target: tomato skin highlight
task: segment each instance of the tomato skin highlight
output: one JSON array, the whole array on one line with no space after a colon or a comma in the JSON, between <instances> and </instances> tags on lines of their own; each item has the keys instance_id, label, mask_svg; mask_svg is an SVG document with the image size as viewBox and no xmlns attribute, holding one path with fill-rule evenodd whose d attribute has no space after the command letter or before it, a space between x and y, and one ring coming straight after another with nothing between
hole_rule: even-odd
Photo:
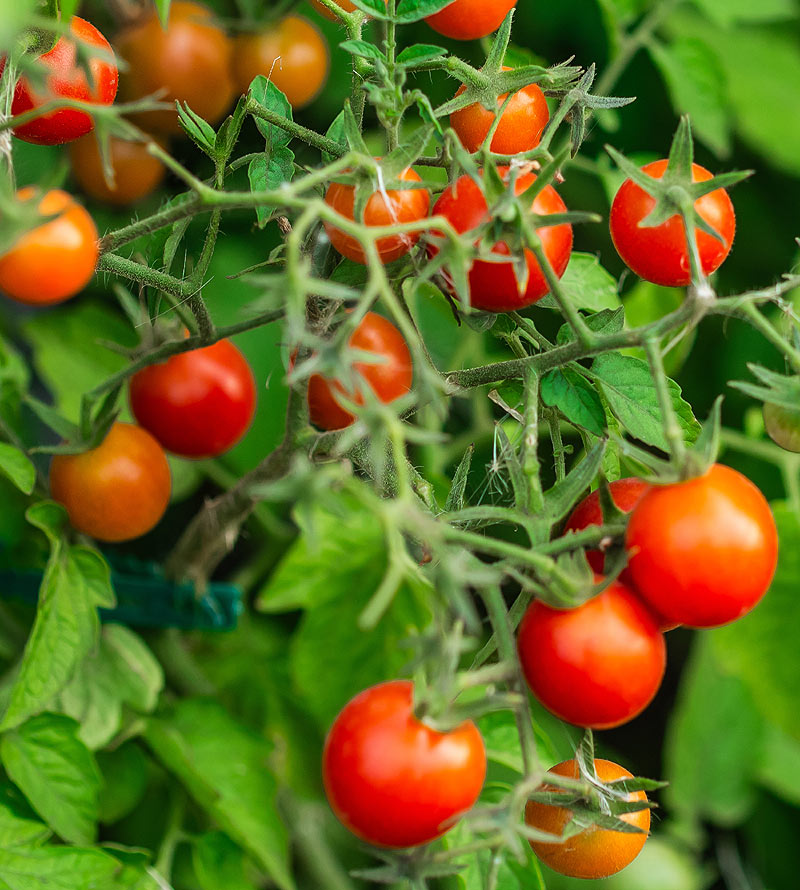
<instances>
[{"instance_id":1,"label":"tomato skin highlight","mask_svg":"<svg viewBox=\"0 0 800 890\"><path fill-rule=\"evenodd\" d=\"M624 724L640 714L653 699L661 683L666 665L665 643L654 616L630 589L616 580L601 593L575 609L563 610L555 609L536 599L527 610L518 630L518 651L524 675L532 692L545 707L562 720L587 728L608 729Z\"/></svg>"},{"instance_id":2,"label":"tomato skin highlight","mask_svg":"<svg viewBox=\"0 0 800 890\"><path fill-rule=\"evenodd\" d=\"M677 214L656 227L643 227L639 225L655 207L655 199L631 180L626 180L620 188L612 204L610 219L610 230L614 244L621 258L635 274L648 281L664 286L675 287L686 286L692 281L687 241L682 219ZM695 204L697 211L724 239L724 244L714 237L698 229L696 236L702 268L707 276L721 265L730 251L734 238L736 225L735 214L730 198L724 189L718 189L699 199ZM662 178L667 167L667 160L663 159L646 165L641 169L656 180ZM693 179L696 183L712 179L711 173L699 165L693 164Z\"/></svg>"},{"instance_id":3,"label":"tomato skin highlight","mask_svg":"<svg viewBox=\"0 0 800 890\"><path fill-rule=\"evenodd\" d=\"M120 55L128 64L128 71L123 71L120 82L120 94L123 101L133 101L165 89L164 102L185 101L193 111L213 125L220 122L230 106L235 94L232 72L232 44L226 34L215 24L211 10L198 3L177 0L171 4L167 28L163 29L154 8L149 17L126 28L117 35L114 42ZM175 135L183 134L176 110L139 112L131 118L146 131Z\"/></svg>"},{"instance_id":4,"label":"tomato skin highlight","mask_svg":"<svg viewBox=\"0 0 800 890\"><path fill-rule=\"evenodd\" d=\"M200 459L215 457L228 451L244 436L250 425L255 411L256 397L255 382L249 364L236 346L226 339L215 344L172 356L165 362L149 366L136 373L130 380L130 402L132 411L138 423L155 437L165 450L182 457Z\"/></svg>"},{"instance_id":5,"label":"tomato skin highlight","mask_svg":"<svg viewBox=\"0 0 800 890\"><path fill-rule=\"evenodd\" d=\"M327 79L330 65L330 56L326 42L318 28L306 19L295 15L289 15L269 29L239 36L234 42L233 69L238 91L243 94L247 92L252 81L257 75L263 75L285 94L293 108L298 109L306 106L320 93Z\"/></svg>"},{"instance_id":6,"label":"tomato skin highlight","mask_svg":"<svg viewBox=\"0 0 800 890\"><path fill-rule=\"evenodd\" d=\"M529 84L515 93L504 110L491 141L490 150L498 154L513 155L531 150L539 144L542 133L549 119L549 111L545 95L537 84ZM450 122L464 147L471 152L478 151L491 130L496 116L509 94L498 96L496 110L485 109L479 102L450 114ZM463 84L455 95L460 95L467 89ZM512 70L504 65L503 71Z\"/></svg>"},{"instance_id":7,"label":"tomato skin highlight","mask_svg":"<svg viewBox=\"0 0 800 890\"><path fill-rule=\"evenodd\" d=\"M71 144L69 149L72 174L82 190L93 199L115 206L125 206L138 202L156 190L166 177L166 169L159 159L150 154L145 143L126 141L112 136L110 142L111 163L115 174L114 188L110 188L105 179L101 155L95 138L90 134Z\"/></svg>"},{"instance_id":8,"label":"tomato skin highlight","mask_svg":"<svg viewBox=\"0 0 800 890\"><path fill-rule=\"evenodd\" d=\"M516 6L517 0L456 0L440 11L429 16L425 20L435 31L445 36L459 40L468 40L479 39L490 34L499 28L509 11Z\"/></svg>"},{"instance_id":9,"label":"tomato skin highlight","mask_svg":"<svg viewBox=\"0 0 800 890\"><path fill-rule=\"evenodd\" d=\"M0 259L0 291L13 300L30 305L48 305L63 302L81 291L93 277L99 253L97 229L90 214L67 193L60 190L51 190L39 199L39 211L55 217L23 235ZM25 201L35 198L36 190L27 186L17 193L18 200Z\"/></svg>"},{"instance_id":10,"label":"tomato skin highlight","mask_svg":"<svg viewBox=\"0 0 800 890\"><path fill-rule=\"evenodd\" d=\"M50 485L52 497L66 508L73 527L85 534L104 542L121 542L140 537L152 529L160 521L168 505L171 489L171 475L166 456L157 441L146 431L132 424L117 422L111 428L105 439L98 447L80 454L54 456L50 467Z\"/></svg>"},{"instance_id":11,"label":"tomato skin highlight","mask_svg":"<svg viewBox=\"0 0 800 890\"><path fill-rule=\"evenodd\" d=\"M410 681L396 680L371 687L353 698L337 716L326 739L323 757L323 780L328 800L337 818L352 832L366 842L385 848L407 848L427 843L439 837L451 828L456 818L471 808L481 792L486 772L486 756L482 737L471 720L448 732L435 731L417 719L413 712L413 685Z\"/></svg>"},{"instance_id":12,"label":"tomato skin highlight","mask_svg":"<svg viewBox=\"0 0 800 890\"><path fill-rule=\"evenodd\" d=\"M766 431L774 443L785 450L796 453L800 452L800 410L792 410L773 403L764 403L763 414Z\"/></svg>"},{"instance_id":13,"label":"tomato skin highlight","mask_svg":"<svg viewBox=\"0 0 800 890\"><path fill-rule=\"evenodd\" d=\"M528 270L528 281L525 290L521 290L512 262L474 261L468 275L470 301L473 308L491 312L515 311L529 306L549 293L550 289L543 271L532 252L526 248L525 253ZM434 206L432 216L443 215L460 234L475 229L488 218L488 204L479 186L466 174L445 190ZM563 276L571 256L573 237L571 224L562 224L537 230L547 256L557 277ZM532 205L534 212L543 215L565 212L567 208L555 189L548 185L536 197ZM515 193L520 194L535 181L535 174L524 174L515 181ZM492 251L500 256L511 256L507 243L497 242ZM428 249L429 257L438 253L439 247L430 243Z\"/></svg>"},{"instance_id":14,"label":"tomato skin highlight","mask_svg":"<svg viewBox=\"0 0 800 890\"><path fill-rule=\"evenodd\" d=\"M117 92L118 72L117 65L99 57L92 57L88 64L92 79L91 85L85 71L77 61L77 41L101 50L113 57L111 46L102 34L89 22L74 15L70 21L70 37L61 36L53 48L39 57L39 62L48 69L45 94L39 93L25 77L20 78L15 87L11 113L15 116L40 107L52 98L71 99L102 105L112 105ZM88 112L70 108L62 108L39 117L14 129L14 136L26 142L42 145L60 145L77 139L94 129L94 122ZM6 64L4 58L0 63L0 75Z\"/></svg>"},{"instance_id":15,"label":"tomato skin highlight","mask_svg":"<svg viewBox=\"0 0 800 890\"><path fill-rule=\"evenodd\" d=\"M389 403L410 392L413 379L413 369L412 358L402 334L390 321L375 313L369 311L350 337L349 344L351 348L382 355L386 360L380 363L354 362L354 369L381 402ZM337 392L358 404L363 404L362 392L348 393L340 382L315 374L309 379L308 398L310 421L322 430L336 430L345 428L354 422L354 416L342 407L336 397Z\"/></svg>"},{"instance_id":16,"label":"tomato skin highlight","mask_svg":"<svg viewBox=\"0 0 800 890\"><path fill-rule=\"evenodd\" d=\"M430 193L424 189L392 190L386 190L386 199L378 190L371 195L364 209L364 224L371 227L378 227L418 221L427 218L430 205ZM421 231L413 231L399 235L392 235L377 239L376 248L382 263L389 263L407 254L419 240ZM367 260L364 248L358 240L326 220L324 225L332 245L340 254L354 262L365 265ZM325 202L340 215L349 220L354 221L355 197L355 186L333 182L325 194ZM421 182L421 177L410 167L400 175L400 180L410 182Z\"/></svg>"},{"instance_id":17,"label":"tomato skin highlight","mask_svg":"<svg viewBox=\"0 0 800 890\"><path fill-rule=\"evenodd\" d=\"M631 863L641 851L647 840L651 819L650 809L645 809L619 815L620 819L640 829L642 833L631 833L609 830L593 826L561 843L553 843L530 840L530 844L539 859L552 869L566 876L585 879L600 879L616 874ZM528 800L525 813L526 825L557 836L561 834L572 816L569 809ZM608 760L596 759L594 763L598 778L605 784L623 778L633 778L632 774L620 766ZM564 777L579 778L580 774L576 760L568 760L554 766L548 772ZM647 799L645 792L637 791L626 795L629 801L643 801ZM546 785L547 790L563 793L563 789Z\"/></svg>"},{"instance_id":18,"label":"tomato skin highlight","mask_svg":"<svg viewBox=\"0 0 800 890\"><path fill-rule=\"evenodd\" d=\"M703 476L686 482L652 487L631 513L625 543L630 553L629 571L638 593L660 614L669 620L694 628L716 627L736 620L754 608L768 590L777 565L778 543L776 526L768 503L757 487L739 472L717 463Z\"/></svg>"}]
</instances>

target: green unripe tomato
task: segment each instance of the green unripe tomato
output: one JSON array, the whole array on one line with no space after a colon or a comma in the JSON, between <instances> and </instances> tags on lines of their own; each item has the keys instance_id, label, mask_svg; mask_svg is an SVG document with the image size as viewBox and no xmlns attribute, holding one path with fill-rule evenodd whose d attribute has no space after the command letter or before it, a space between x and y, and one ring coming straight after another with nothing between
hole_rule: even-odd
<instances>
[{"instance_id":1,"label":"green unripe tomato","mask_svg":"<svg viewBox=\"0 0 800 890\"><path fill-rule=\"evenodd\" d=\"M763 410L765 426L768 434L775 443L785 450L792 452L800 452L800 409L788 409L772 403L765 403Z\"/></svg>"}]
</instances>

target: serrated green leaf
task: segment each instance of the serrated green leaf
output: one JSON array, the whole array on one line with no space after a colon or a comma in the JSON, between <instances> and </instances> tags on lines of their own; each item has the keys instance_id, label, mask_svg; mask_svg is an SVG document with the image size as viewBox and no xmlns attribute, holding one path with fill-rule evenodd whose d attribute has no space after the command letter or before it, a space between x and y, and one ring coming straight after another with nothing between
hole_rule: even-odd
<instances>
[{"instance_id":1,"label":"serrated green leaf","mask_svg":"<svg viewBox=\"0 0 800 890\"><path fill-rule=\"evenodd\" d=\"M589 382L577 372L569 368L555 369L544 376L541 383L541 398L545 405L557 408L568 421L587 430L595 435L600 436L604 434L606 415L599 395Z\"/></svg>"}]
</instances>

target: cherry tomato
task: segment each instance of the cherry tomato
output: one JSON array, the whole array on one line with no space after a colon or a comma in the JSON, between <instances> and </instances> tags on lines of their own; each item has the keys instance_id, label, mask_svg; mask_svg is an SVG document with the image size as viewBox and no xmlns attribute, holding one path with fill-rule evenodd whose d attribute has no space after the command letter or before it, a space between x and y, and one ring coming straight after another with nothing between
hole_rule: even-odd
<instances>
[{"instance_id":1,"label":"cherry tomato","mask_svg":"<svg viewBox=\"0 0 800 890\"><path fill-rule=\"evenodd\" d=\"M554 842L530 841L531 845L538 858L553 870L567 876L586 879L596 879L610 877L629 865L640 853L647 839L651 818L649 808L619 815L620 819L638 828L641 832L631 833L604 829L594 825L560 843ZM530 801L526 804L525 821L531 827L550 834L561 835L571 818L571 811L567 808ZM631 773L611 761L596 759L594 763L597 777L604 783L632 777ZM549 772L562 777L581 778L576 760L568 760L551 768ZM646 792L636 791L625 796L628 801L647 801ZM564 793L564 789L545 784L545 790Z\"/></svg>"},{"instance_id":2,"label":"cherry tomato","mask_svg":"<svg viewBox=\"0 0 800 890\"><path fill-rule=\"evenodd\" d=\"M165 362L149 366L136 373L130 380L130 401L132 411L138 423L155 437L166 450L183 457L200 459L218 456L233 447L247 431L253 418L256 398L255 382L250 367L241 352L229 340L222 340L215 344L172 356Z\"/></svg>"},{"instance_id":3,"label":"cherry tomato","mask_svg":"<svg viewBox=\"0 0 800 890\"><path fill-rule=\"evenodd\" d=\"M410 391L413 378L412 358L400 331L390 322L376 313L368 312L349 339L349 346L354 349L378 354L386 360L380 363L355 362L354 368L377 398L384 403L392 402ZM325 430L335 430L345 428L354 422L354 416L342 407L336 397L337 393L343 394L348 400L363 404L363 392L348 393L339 381L332 381L316 373L309 379L308 396L310 419L315 426Z\"/></svg>"},{"instance_id":4,"label":"cherry tomato","mask_svg":"<svg viewBox=\"0 0 800 890\"><path fill-rule=\"evenodd\" d=\"M323 757L323 780L329 803L339 820L362 840L381 847L404 848L428 843L445 833L463 813L474 805L482 789L486 771L486 758L483 740L476 726L470 721L449 732L435 731L417 719L413 711L413 684L399 679L369 688L350 701L338 715L326 739Z\"/></svg>"},{"instance_id":5,"label":"cherry tomato","mask_svg":"<svg viewBox=\"0 0 800 890\"><path fill-rule=\"evenodd\" d=\"M498 154L512 155L531 150L539 144L542 133L549 119L549 110L543 91L535 84L530 84L514 94L503 113L491 141L490 150ZM497 113L509 94L498 96L496 109L486 109L478 102L450 114L450 122L464 147L471 152L478 151L489 134ZM463 84L455 95L460 95L467 89ZM512 70L504 66L505 71Z\"/></svg>"},{"instance_id":6,"label":"cherry tomato","mask_svg":"<svg viewBox=\"0 0 800 890\"><path fill-rule=\"evenodd\" d=\"M484 37L498 29L511 9L516 6L517 0L455 0L439 12L429 16L425 20L434 30L443 35L457 40L470 40Z\"/></svg>"},{"instance_id":7,"label":"cherry tomato","mask_svg":"<svg viewBox=\"0 0 800 890\"><path fill-rule=\"evenodd\" d=\"M310 0L315 9L331 21L335 21L337 20L334 14L332 13L317 0ZM353 12L356 8L354 4L348 0L336 0L337 5L346 12Z\"/></svg>"},{"instance_id":8,"label":"cherry tomato","mask_svg":"<svg viewBox=\"0 0 800 890\"><path fill-rule=\"evenodd\" d=\"M83 191L93 199L117 206L124 206L138 202L156 190L165 178L166 169L159 159L150 154L145 143L126 141L113 136L110 141L110 156L114 174L114 188L110 187L105 179L102 160L96 139L90 134L70 145L70 159L73 176Z\"/></svg>"},{"instance_id":9,"label":"cherry tomato","mask_svg":"<svg viewBox=\"0 0 800 890\"><path fill-rule=\"evenodd\" d=\"M69 455L55 455L50 470L50 485L52 498L65 506L72 524L78 531L105 542L119 542L134 539L148 532L159 522L167 507L171 489L170 469L163 449L148 432L135 425L117 422L113 425L103 442L97 447L84 453Z\"/></svg>"},{"instance_id":10,"label":"cherry tomato","mask_svg":"<svg viewBox=\"0 0 800 890\"><path fill-rule=\"evenodd\" d=\"M19 302L34 305L44 305L62 302L80 292L92 278L98 258L98 235L96 227L89 213L67 193L59 190L51 190L39 199L38 210L44 215L54 217L23 235L12 248L0 257L0 292ZM36 198L36 191L29 186L16 193L20 202Z\"/></svg>"},{"instance_id":11,"label":"cherry tomato","mask_svg":"<svg viewBox=\"0 0 800 890\"><path fill-rule=\"evenodd\" d=\"M665 619L691 627L715 627L736 620L751 610L763 597L770 585L777 563L778 541L775 523L767 501L757 487L744 476L731 468L717 464L701 477L682 483L652 487L633 510L627 529L626 545L630 553L629 571L638 592Z\"/></svg>"},{"instance_id":12,"label":"cherry tomato","mask_svg":"<svg viewBox=\"0 0 800 890\"><path fill-rule=\"evenodd\" d=\"M654 618L648 609L629 588L617 581L611 583L604 591L577 608L566 610L555 609L537 600L532 603L522 620L518 634L518 651L524 675L533 693L545 707L561 719L580 726L597 729L613 728L631 720L643 711L658 691L665 669L665 642Z\"/></svg>"},{"instance_id":13,"label":"cherry tomato","mask_svg":"<svg viewBox=\"0 0 800 890\"><path fill-rule=\"evenodd\" d=\"M406 189L402 190L375 191L369 198L364 209L363 222L367 227L380 227L414 222L427 218L430 204L430 193L424 189ZM382 262L389 263L407 254L419 240L420 232L415 231L376 239L376 247ZM325 220L325 228L332 244L339 253L357 263L366 264L367 260L364 249L358 240ZM324 201L339 214L349 220L354 220L355 186L334 183L329 186ZM422 178L410 167L400 175L400 180L407 182L420 182Z\"/></svg>"},{"instance_id":14,"label":"cherry tomato","mask_svg":"<svg viewBox=\"0 0 800 890\"><path fill-rule=\"evenodd\" d=\"M117 92L118 72L116 64L97 55L91 56L88 65L93 83L87 81L86 70L77 60L77 43L85 44L90 49L98 48L113 57L113 53L107 40L92 24L74 15L70 21L71 37L60 37L53 48L39 57L39 61L46 69L45 93L40 92L23 76L16 84L11 111L14 116L33 110L54 99L76 100L102 105L112 105ZM63 108L43 115L14 129L14 135L26 142L43 145L59 145L76 139L93 130L94 123L90 114L77 109ZM4 58L0 63L0 75L5 65Z\"/></svg>"},{"instance_id":15,"label":"cherry tomato","mask_svg":"<svg viewBox=\"0 0 800 890\"><path fill-rule=\"evenodd\" d=\"M653 227L645 227L640 225L655 207L655 199L631 180L626 180L618 191L611 208L610 229L615 246L620 256L633 272L644 279L660 285L674 287L689 285L691 274L687 240L682 219L677 214L661 224ZM730 199L725 189L718 189L699 199L695 204L696 211L723 237L724 243L699 229L695 232L703 272L708 275L720 266L729 253L735 233L735 213ZM641 169L656 180L662 178L667 167L667 160L663 159L648 164ZM693 167L693 182L708 181L713 175L696 163Z\"/></svg>"},{"instance_id":16,"label":"cherry tomato","mask_svg":"<svg viewBox=\"0 0 800 890\"><path fill-rule=\"evenodd\" d=\"M783 449L795 453L800 452L800 410L794 409L788 409L772 403L764 403L763 414L766 430L771 439Z\"/></svg>"},{"instance_id":17,"label":"cherry tomato","mask_svg":"<svg viewBox=\"0 0 800 890\"><path fill-rule=\"evenodd\" d=\"M194 112L212 124L219 123L231 104L235 91L231 70L232 45L225 33L215 23L211 10L198 3L175 0L170 6L167 28L163 30L155 10L145 19L126 28L116 37L115 44L121 57L128 63L129 69L122 74L120 85L121 96L126 101L136 100L165 89L164 102L185 101ZM179 135L182 131L175 109L140 113L133 117L145 130Z\"/></svg>"},{"instance_id":18,"label":"cherry tomato","mask_svg":"<svg viewBox=\"0 0 800 890\"><path fill-rule=\"evenodd\" d=\"M263 75L285 94L293 108L298 109L307 105L319 94L327 79L330 63L328 47L319 29L308 20L299 16L289 15L273 26L257 33L243 34L236 39L234 47L233 68L238 91L245 94L256 76Z\"/></svg>"},{"instance_id":19,"label":"cherry tomato","mask_svg":"<svg viewBox=\"0 0 800 890\"><path fill-rule=\"evenodd\" d=\"M498 312L519 310L539 300L549 292L549 286L541 267L531 251L526 249L525 253L528 269L527 287L522 291L511 261L505 262L474 261L469 273L470 302L473 307L485 311ZM489 218L488 206L480 187L466 174L447 188L434 205L432 216L443 215L460 234L477 228ZM561 277L566 269L571 255L573 235L571 224L563 224L537 229L546 254L557 277ZM533 212L542 215L566 212L566 206L556 191L549 184L537 195L532 204ZM515 181L515 193L520 194L534 182L535 174L524 174ZM510 256L510 250L506 242L497 242L492 251L500 256ZM431 243L428 248L429 255L435 255L439 248Z\"/></svg>"}]
</instances>

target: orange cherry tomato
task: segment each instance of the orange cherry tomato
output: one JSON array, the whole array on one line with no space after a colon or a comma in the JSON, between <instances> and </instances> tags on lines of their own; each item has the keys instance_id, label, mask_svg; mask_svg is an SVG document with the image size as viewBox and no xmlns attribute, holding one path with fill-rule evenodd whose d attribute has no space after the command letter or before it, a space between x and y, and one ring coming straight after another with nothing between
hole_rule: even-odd
<instances>
[{"instance_id":1,"label":"orange cherry tomato","mask_svg":"<svg viewBox=\"0 0 800 890\"><path fill-rule=\"evenodd\" d=\"M592 826L561 842L529 841L538 858L553 870L567 876L585 879L597 879L609 877L625 868L639 855L647 840L651 818L649 808L619 815L619 819L641 830L635 833L616 831ZM528 826L560 837L571 818L571 811L567 808L530 801L526 804L525 820ZM596 759L594 763L597 776L604 784L620 779L633 778L630 772L608 760ZM579 768L575 760L567 760L551 768L549 772L559 776L574 778L580 778ZM647 801L646 792L639 791L626 794L627 801ZM544 790L566 793L555 786L545 785Z\"/></svg>"},{"instance_id":2,"label":"orange cherry tomato","mask_svg":"<svg viewBox=\"0 0 800 890\"><path fill-rule=\"evenodd\" d=\"M110 155L114 176L114 187L110 187L105 178L102 160L96 139L92 135L88 135L70 145L69 153L73 176L83 191L93 199L117 206L124 206L138 202L155 191L165 178L166 169L161 161L149 152L145 143L126 141L113 136L110 141Z\"/></svg>"},{"instance_id":3,"label":"orange cherry tomato","mask_svg":"<svg viewBox=\"0 0 800 890\"><path fill-rule=\"evenodd\" d=\"M754 608L768 590L777 565L778 541L776 526L768 503L758 488L742 474L717 463L704 476L681 483L652 487L634 508L627 528L626 545L630 554L628 569L637 591L652 608L668 620L691 627L715 627L738 619Z\"/></svg>"},{"instance_id":4,"label":"orange cherry tomato","mask_svg":"<svg viewBox=\"0 0 800 890\"><path fill-rule=\"evenodd\" d=\"M19 302L34 305L47 305L61 302L75 295L87 285L94 273L98 256L98 232L90 214L68 194L60 190L51 190L39 199L39 212L53 218L23 235L0 259L0 292ZM37 191L29 186L18 191L17 198L22 201L34 199Z\"/></svg>"},{"instance_id":5,"label":"orange cherry tomato","mask_svg":"<svg viewBox=\"0 0 800 890\"><path fill-rule=\"evenodd\" d=\"M365 205L363 222L366 226L379 227L417 221L427 218L430 205L430 194L426 189L375 191ZM419 239L421 232L414 231L399 235L391 235L377 239L376 245L381 261L387 263L396 260L409 252ZM344 232L326 220L325 227L332 244L340 254L357 263L366 264L366 255L360 242L350 234ZM326 203L347 220L354 220L355 186L332 183L325 196ZM410 167L400 175L400 179L407 182L421 182L421 177Z\"/></svg>"},{"instance_id":6,"label":"orange cherry tomato","mask_svg":"<svg viewBox=\"0 0 800 890\"><path fill-rule=\"evenodd\" d=\"M315 9L331 21L336 21L336 16L332 13L317 0L310 0ZM355 5L348 0L336 0L337 5L346 12L352 12L356 9Z\"/></svg>"},{"instance_id":7,"label":"orange cherry tomato","mask_svg":"<svg viewBox=\"0 0 800 890\"><path fill-rule=\"evenodd\" d=\"M52 99L70 99L102 105L112 105L117 92L118 82L118 69L114 62L96 55L89 57L88 66L92 81L90 86L83 63L78 62L77 44L81 43L86 50L99 49L113 58L113 53L107 40L92 24L74 15L70 22L70 36L61 36L53 48L39 57L39 62L46 70L45 93L41 93L23 76L16 85L12 105L12 115L18 115L39 107ZM63 108L38 117L14 129L14 135L26 142L44 145L54 145L69 142L91 131L94 125L91 115L78 109ZM5 65L4 58L0 63L0 75Z\"/></svg>"},{"instance_id":8,"label":"orange cherry tomato","mask_svg":"<svg viewBox=\"0 0 800 890\"><path fill-rule=\"evenodd\" d=\"M253 79L259 75L265 76L285 94L293 108L298 109L308 105L319 93L327 80L330 64L329 49L319 29L307 19L294 15L289 15L268 29L255 33L240 35L235 42L233 64L234 75L239 92L246 93Z\"/></svg>"},{"instance_id":9,"label":"orange cherry tomato","mask_svg":"<svg viewBox=\"0 0 800 890\"><path fill-rule=\"evenodd\" d=\"M445 36L460 40L481 39L499 28L509 11L516 6L517 0L454 0L439 12L429 16L425 20L434 30Z\"/></svg>"},{"instance_id":10,"label":"orange cherry tomato","mask_svg":"<svg viewBox=\"0 0 800 890\"><path fill-rule=\"evenodd\" d=\"M151 530L163 516L169 501L171 486L170 470L164 450L149 433L136 425L118 422L113 425L103 442L97 447L84 453L69 455L55 455L50 470L51 497L66 507L71 523L79 531L104 542L119 542L137 538Z\"/></svg>"},{"instance_id":11,"label":"orange cherry tomato","mask_svg":"<svg viewBox=\"0 0 800 890\"><path fill-rule=\"evenodd\" d=\"M350 337L349 346L354 349L376 353L384 359L381 363L356 362L353 367L380 401L389 403L410 392L413 378L412 359L406 343L399 330L390 322L376 313L368 312ZM353 423L355 417L342 407L336 397L338 392L357 404L363 404L363 395L359 388L355 393L347 392L340 382L316 374L309 379L308 396L310 419L315 426L325 430L343 429Z\"/></svg>"},{"instance_id":12,"label":"orange cherry tomato","mask_svg":"<svg viewBox=\"0 0 800 890\"><path fill-rule=\"evenodd\" d=\"M128 64L128 70L123 72L120 82L120 94L124 101L136 100L165 89L164 102L185 101L193 111L212 124L218 123L231 105L235 92L231 71L232 44L222 29L215 24L211 10L198 3L177 0L171 4L166 30L162 27L155 10L145 19L124 29L114 41L120 55ZM140 113L133 117L145 130L179 135L182 131L175 109Z\"/></svg>"},{"instance_id":13,"label":"orange cherry tomato","mask_svg":"<svg viewBox=\"0 0 800 890\"><path fill-rule=\"evenodd\" d=\"M490 150L498 154L511 155L531 150L539 144L542 133L549 119L549 110L543 91L535 84L530 84L515 93L504 110L491 141ZM475 103L450 115L450 122L464 147L471 152L475 152L482 146L492 127L497 113L509 94L503 94L497 98L496 110L484 108L480 103ZM455 95L460 95L467 89L463 84ZM504 66L503 71L512 70Z\"/></svg>"}]
</instances>

